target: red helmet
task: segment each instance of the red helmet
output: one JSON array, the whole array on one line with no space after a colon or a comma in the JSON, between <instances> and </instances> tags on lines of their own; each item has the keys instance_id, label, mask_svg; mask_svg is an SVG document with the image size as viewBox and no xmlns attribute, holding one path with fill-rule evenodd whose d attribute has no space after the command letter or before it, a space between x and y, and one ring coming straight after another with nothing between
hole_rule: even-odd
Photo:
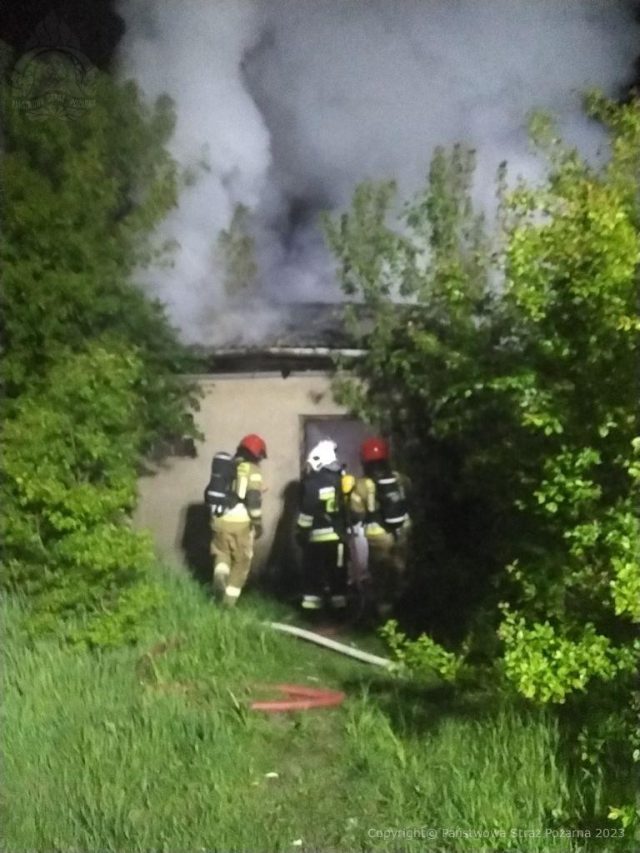
<instances>
[{"instance_id":1,"label":"red helmet","mask_svg":"<svg viewBox=\"0 0 640 853\"><path fill-rule=\"evenodd\" d=\"M267 456L267 449L265 441L258 434L249 434L242 438L239 444L239 448L243 448L250 452L256 459L265 459Z\"/></svg>"},{"instance_id":2,"label":"red helmet","mask_svg":"<svg viewBox=\"0 0 640 853\"><path fill-rule=\"evenodd\" d=\"M380 437L373 437L364 441L361 447L361 460L365 463L376 461L387 460L389 457L389 447L387 441Z\"/></svg>"}]
</instances>

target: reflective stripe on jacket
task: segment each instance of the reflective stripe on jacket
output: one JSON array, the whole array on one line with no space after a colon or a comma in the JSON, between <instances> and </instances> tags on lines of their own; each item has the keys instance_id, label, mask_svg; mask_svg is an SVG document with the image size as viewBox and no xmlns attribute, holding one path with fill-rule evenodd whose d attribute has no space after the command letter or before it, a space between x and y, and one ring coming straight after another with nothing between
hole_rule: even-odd
<instances>
[{"instance_id":1,"label":"reflective stripe on jacket","mask_svg":"<svg viewBox=\"0 0 640 853\"><path fill-rule=\"evenodd\" d=\"M368 477L358 478L350 497L351 510L356 519L363 521L366 538L371 539L389 535L389 530L384 526L377 494L377 489L375 481ZM400 476L393 471L392 476L400 483ZM408 526L410 522L407 515L402 526Z\"/></svg>"},{"instance_id":2,"label":"reflective stripe on jacket","mask_svg":"<svg viewBox=\"0 0 640 853\"><path fill-rule=\"evenodd\" d=\"M237 463L236 476L233 489L239 500L231 507L224 512L218 521L232 523L260 522L262 516L262 501L263 481L261 472L257 464L241 459Z\"/></svg>"},{"instance_id":3,"label":"reflective stripe on jacket","mask_svg":"<svg viewBox=\"0 0 640 853\"><path fill-rule=\"evenodd\" d=\"M309 542L328 542L340 540L345 525L340 484L341 477L340 472L323 469L317 472L311 472L302 480L300 509L297 519L297 529L309 532Z\"/></svg>"}]
</instances>

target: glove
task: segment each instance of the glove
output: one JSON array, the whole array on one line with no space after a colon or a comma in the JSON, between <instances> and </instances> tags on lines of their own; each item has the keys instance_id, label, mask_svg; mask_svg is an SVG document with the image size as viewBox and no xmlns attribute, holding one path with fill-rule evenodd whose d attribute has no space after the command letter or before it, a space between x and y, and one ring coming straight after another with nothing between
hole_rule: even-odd
<instances>
[{"instance_id":1,"label":"glove","mask_svg":"<svg viewBox=\"0 0 640 853\"><path fill-rule=\"evenodd\" d=\"M261 522L255 522L253 525L254 539L256 540L260 539L263 533L263 527Z\"/></svg>"}]
</instances>

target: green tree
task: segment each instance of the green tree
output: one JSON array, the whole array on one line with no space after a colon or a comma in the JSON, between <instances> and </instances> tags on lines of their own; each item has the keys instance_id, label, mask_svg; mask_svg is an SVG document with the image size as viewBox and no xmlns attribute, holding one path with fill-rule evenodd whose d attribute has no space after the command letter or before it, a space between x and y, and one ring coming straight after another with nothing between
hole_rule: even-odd
<instances>
[{"instance_id":1,"label":"green tree","mask_svg":"<svg viewBox=\"0 0 640 853\"><path fill-rule=\"evenodd\" d=\"M82 351L87 341L107 331L136 346L147 368L147 389L141 403L140 416L149 440L168 431L183 432L185 387L176 374L187 362L185 351L180 347L159 303L148 300L134 283L137 271L162 251L154 243L153 230L175 203L178 179L175 166L164 146L173 129L173 115L169 99L161 99L152 107L144 106L134 84L117 85L104 74L95 81L94 103L74 118L52 115L38 122L4 91L4 207L0 254L4 272L3 307L3 360L0 374L8 405L30 385L43 379L63 348Z\"/></svg>"},{"instance_id":2,"label":"green tree","mask_svg":"<svg viewBox=\"0 0 640 853\"><path fill-rule=\"evenodd\" d=\"M342 399L369 421L394 435L397 452L403 457L414 495L416 575L415 614L419 625L427 623L436 635L459 638L478 606L491 592L490 579L508 559L506 520L514 498L513 466L506 461L512 450L512 413L502 397L475 392L485 377L503 373L515 347L508 335L506 317L494 290L493 247L485 231L483 218L475 213L469 199L474 161L472 153L458 146L449 154L439 149L434 156L425 190L403 208L396 226L392 226L390 210L394 195L394 184L361 186L355 193L352 210L335 222L324 220L329 242L340 261L344 291L365 301L364 313L355 304L348 310L351 330L368 354L355 368L360 381L337 382ZM486 435L497 437L491 452L487 450Z\"/></svg>"},{"instance_id":3,"label":"green tree","mask_svg":"<svg viewBox=\"0 0 640 853\"><path fill-rule=\"evenodd\" d=\"M640 531L638 520L638 406L640 211L640 103L616 105L595 94L588 99L589 113L610 129L610 158L602 168L593 167L560 141L549 123L538 116L532 130L549 159L547 178L536 188L521 183L507 193L503 169L498 177L498 222L489 239L469 202L472 154L436 152L426 190L407 205L394 225L391 214L392 186L363 186L356 192L351 211L326 226L329 243L339 260L344 291L364 301L365 311L351 309L350 326L369 351L356 368L356 379L342 378L337 387L342 399L395 436L413 484L419 535L415 544L417 589L438 606L422 610L422 626L439 633L438 609L467 627L467 663L479 652L498 655L501 670L517 691L536 702L570 703L573 710L588 715L592 743L622 746L633 727L633 684L639 656Z\"/></svg>"},{"instance_id":4,"label":"green tree","mask_svg":"<svg viewBox=\"0 0 640 853\"><path fill-rule=\"evenodd\" d=\"M149 576L153 552L148 538L130 530L129 515L135 503L137 470L143 455L173 436L194 432L187 409L196 403L195 391L178 374L192 363L168 322L160 303L149 301L135 284L137 273L168 248L157 246L154 229L175 202L179 176L165 146L174 125L170 101L161 98L153 107L144 106L134 84L118 85L104 75L96 80L91 104L75 116L49 115L37 121L5 92L4 226L0 246L4 272L3 313L4 351L0 375L6 400L0 491L3 501L3 588L24 596L30 607L30 625L34 631L58 629L68 637L98 644L111 644L135 638L159 593Z\"/></svg>"},{"instance_id":5,"label":"green tree","mask_svg":"<svg viewBox=\"0 0 640 853\"><path fill-rule=\"evenodd\" d=\"M217 241L217 249L225 271L224 285L227 295L233 296L243 292L250 291L255 284L258 270L255 255L255 242L248 229L248 222L249 210L245 205L237 204L230 225L219 233Z\"/></svg>"},{"instance_id":6,"label":"green tree","mask_svg":"<svg viewBox=\"0 0 640 853\"><path fill-rule=\"evenodd\" d=\"M126 514L133 508L136 494L136 465L144 433L137 409L145 368L137 353L112 342L91 344L84 353L63 355L52 368L43 387L34 386L17 399L12 419L6 424L0 444L3 461L0 494L2 498L3 586L28 598L31 610L29 624L34 631L59 630L66 636L105 645L135 637L148 607L159 599L147 575L154 555L148 536L130 530ZM77 619L69 624L65 617Z\"/></svg>"},{"instance_id":7,"label":"green tree","mask_svg":"<svg viewBox=\"0 0 640 853\"><path fill-rule=\"evenodd\" d=\"M550 154L549 180L543 189L520 188L511 196L507 232L505 301L509 302L528 375L509 387L524 432L538 440L540 448L535 471L530 464L518 474L528 488L518 507L532 527L509 569L519 591L516 613L509 607L500 633L505 642L507 671L525 695L560 701L595 675L607 680L634 668L634 622L640 620L637 594L640 590L640 528L637 518L637 475L634 461L638 432L638 264L640 260L637 153L640 142L640 117L637 105L615 108L598 96L590 98L591 114L611 122L613 154L605 169L594 170L542 128L537 129Z\"/></svg>"}]
</instances>

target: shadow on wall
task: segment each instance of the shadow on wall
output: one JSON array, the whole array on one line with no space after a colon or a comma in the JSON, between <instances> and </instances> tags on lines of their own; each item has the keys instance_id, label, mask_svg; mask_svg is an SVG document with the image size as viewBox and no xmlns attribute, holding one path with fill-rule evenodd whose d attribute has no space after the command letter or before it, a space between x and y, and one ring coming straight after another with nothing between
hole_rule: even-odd
<instances>
[{"instance_id":1,"label":"shadow on wall","mask_svg":"<svg viewBox=\"0 0 640 853\"><path fill-rule=\"evenodd\" d=\"M188 505L185 512L183 531L181 542L181 548L184 555L185 562L194 579L203 584L211 583L212 576L212 560L210 552L210 508L202 502Z\"/></svg>"},{"instance_id":2,"label":"shadow on wall","mask_svg":"<svg viewBox=\"0 0 640 853\"><path fill-rule=\"evenodd\" d=\"M288 482L281 494L281 513L277 523L271 548L264 569L257 580L259 585L281 600L295 600L299 594L301 586L300 552L295 542L296 519L299 507L300 482L296 480Z\"/></svg>"}]
</instances>

